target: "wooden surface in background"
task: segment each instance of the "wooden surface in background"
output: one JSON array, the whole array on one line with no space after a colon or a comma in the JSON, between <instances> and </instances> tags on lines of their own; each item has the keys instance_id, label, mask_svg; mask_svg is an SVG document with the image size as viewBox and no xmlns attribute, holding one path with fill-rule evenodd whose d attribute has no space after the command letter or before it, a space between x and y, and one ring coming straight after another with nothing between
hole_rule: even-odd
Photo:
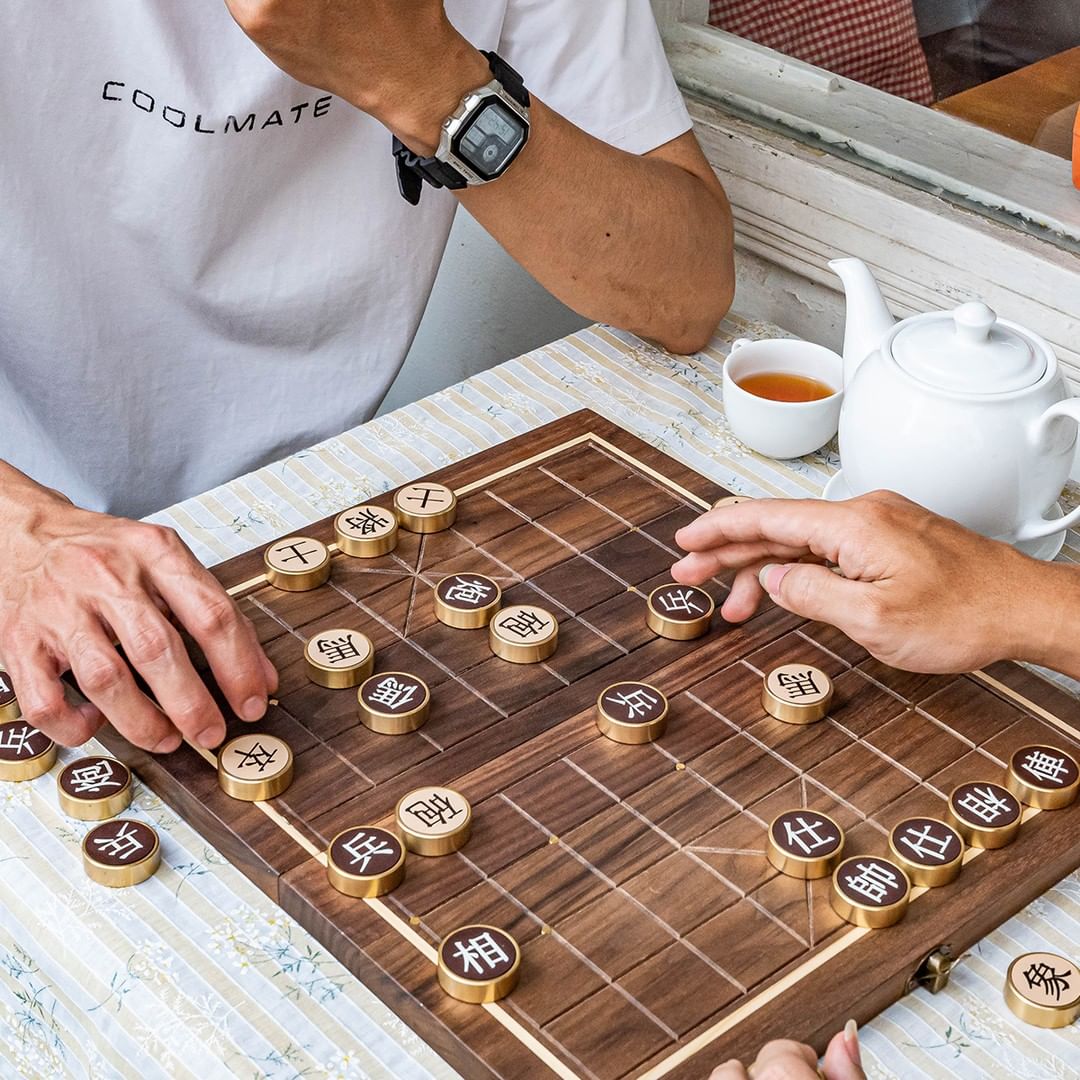
<instances>
[{"instance_id":1,"label":"wooden surface in background","mask_svg":"<svg viewBox=\"0 0 1080 1080\"><path fill-rule=\"evenodd\" d=\"M904 815L944 812L943 796L959 781L1001 778L1004 762L1017 747L1039 740L1078 749L1078 741L1022 703L1026 699L1080 731L1080 705L1023 668L999 664L990 685L974 677L915 676L884 667L830 626L810 624L771 606L741 627L716 621L709 635L692 643L659 640L645 626L645 593L668 577L675 531L725 491L600 417L584 411L433 474L455 488L484 481L461 502L455 528L423 539L404 532L397 552L374 561L335 556L331 583L308 594L286 594L255 580L240 600L281 673L280 701L257 728L287 739L297 756L294 784L264 808L232 801L219 790L213 765L190 748L153 759L106 730L103 741L467 1077L703 1077L729 1056L751 1059L762 1041L781 1035L823 1043L849 1016L864 1022L902 994L924 954L943 942L960 952L1077 866L1080 807L1034 816L1011 847L972 859L955 884L917 898L898 927L865 933L842 924L828 904L828 881L805 883L778 875L763 857L766 823L781 810L806 805L834 815L848 832L848 853L887 853L887 829ZM473 837L461 852L441 858L408 857L406 880L394 893L368 904L332 890L317 854L341 827L390 823L399 795L427 782L454 786L474 805ZM411 670L432 687L432 716L421 732L395 737L374 735L357 720L355 691L330 691L307 682L302 663L303 639L330 627L352 627L374 638L378 671ZM508 603L534 600L560 617L560 649L547 664L517 668L491 656L484 631L455 631L435 621L430 589L444 574L472 570L501 580ZM476 920L501 925L522 943L524 974L511 997L490 1009L454 1002L437 985L430 950L453 928ZM655 745L620 746L597 734L592 705L606 685L629 678L653 682L671 698L670 729ZM761 672L790 661L815 663L833 677L837 694L829 720L804 728L779 724L760 709ZM229 587L261 576L262 552L256 550L215 570ZM332 518L302 531L330 541ZM494 475L545 452L551 456L508 475ZM719 580L708 587L719 601L727 589ZM253 729L233 719L229 735Z\"/></svg>"},{"instance_id":2,"label":"wooden surface in background","mask_svg":"<svg viewBox=\"0 0 1080 1080\"><path fill-rule=\"evenodd\" d=\"M935 108L1033 146L1045 121L1080 101L1080 46L1066 51L938 102ZM1047 143L1041 147L1064 157L1071 156L1071 125L1067 125L1064 142L1052 133L1044 133Z\"/></svg>"}]
</instances>

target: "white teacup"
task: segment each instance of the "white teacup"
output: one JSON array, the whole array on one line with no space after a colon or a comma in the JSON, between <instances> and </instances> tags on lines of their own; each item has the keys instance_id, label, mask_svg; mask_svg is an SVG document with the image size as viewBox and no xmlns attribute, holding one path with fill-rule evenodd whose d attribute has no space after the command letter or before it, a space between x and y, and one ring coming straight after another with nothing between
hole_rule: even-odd
<instances>
[{"instance_id":1,"label":"white teacup","mask_svg":"<svg viewBox=\"0 0 1080 1080\"><path fill-rule=\"evenodd\" d=\"M817 344L794 339L738 340L733 343L723 371L724 405L731 430L747 446L765 456L784 459L800 457L820 448L837 434L843 394L843 360L839 355ZM812 378L834 389L833 395L815 401L787 402L764 398L743 389L737 382L753 374L784 373Z\"/></svg>"}]
</instances>

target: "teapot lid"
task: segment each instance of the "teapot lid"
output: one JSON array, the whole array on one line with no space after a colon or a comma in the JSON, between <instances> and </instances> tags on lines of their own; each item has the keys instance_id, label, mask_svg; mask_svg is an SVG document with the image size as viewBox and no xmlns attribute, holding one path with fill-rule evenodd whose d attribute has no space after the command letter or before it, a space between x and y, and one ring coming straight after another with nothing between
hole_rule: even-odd
<instances>
[{"instance_id":1,"label":"teapot lid","mask_svg":"<svg viewBox=\"0 0 1080 1080\"><path fill-rule=\"evenodd\" d=\"M1006 393L1023 389L1039 381L1046 372L1048 362L1043 345L1013 326L999 322L996 313L983 302L968 302L951 311L916 316L900 324L893 338L891 348L896 363L910 376L937 389L974 394Z\"/></svg>"}]
</instances>

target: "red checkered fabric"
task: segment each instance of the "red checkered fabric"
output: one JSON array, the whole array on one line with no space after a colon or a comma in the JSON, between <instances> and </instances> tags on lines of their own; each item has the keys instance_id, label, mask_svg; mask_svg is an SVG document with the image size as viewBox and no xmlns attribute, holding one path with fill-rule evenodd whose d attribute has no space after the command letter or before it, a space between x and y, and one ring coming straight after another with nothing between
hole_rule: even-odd
<instances>
[{"instance_id":1,"label":"red checkered fabric","mask_svg":"<svg viewBox=\"0 0 1080 1080\"><path fill-rule=\"evenodd\" d=\"M912 0L710 0L710 22L714 26L854 80L929 106L933 99L933 91L925 54L919 41Z\"/></svg>"}]
</instances>

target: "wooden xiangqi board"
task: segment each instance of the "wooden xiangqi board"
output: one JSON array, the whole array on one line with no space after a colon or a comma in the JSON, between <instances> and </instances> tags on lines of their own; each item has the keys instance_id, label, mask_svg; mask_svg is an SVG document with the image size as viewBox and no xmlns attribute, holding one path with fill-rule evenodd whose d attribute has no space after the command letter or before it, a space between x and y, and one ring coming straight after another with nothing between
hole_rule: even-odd
<instances>
[{"instance_id":1,"label":"wooden xiangqi board","mask_svg":"<svg viewBox=\"0 0 1080 1080\"><path fill-rule=\"evenodd\" d=\"M459 492L458 521L451 530L422 538L405 532L395 553L368 561L335 554L331 582L309 593L281 593L263 581L261 550L230 561L214 570L252 619L282 677L277 704L255 729L285 738L296 755L296 777L286 793L261 805L232 801L218 789L213 755L184 747L168 757L147 756L107 729L101 737L120 757L467 1077L700 1077L731 1056L749 1059L769 1037L786 1036L822 1044L850 1016L864 1022L902 994L926 953L943 943L958 953L1080 864L1080 807L1028 813L1018 841L1003 850L972 853L955 884L917 894L901 924L875 932L842 924L828 903L829 880L805 882L778 875L764 856L766 825L780 811L803 805L832 815L847 831L846 854L887 854L887 829L912 813L943 816L948 791L964 780L1001 780L1010 754L1022 745L1047 742L1077 754L1080 705L1055 687L1011 663L971 676L915 676L887 668L833 629L769 607L741 627L716 619L708 636L688 643L657 639L645 624L645 594L668 577L677 529L727 492L593 413L581 412L432 475ZM474 809L473 837L461 852L433 859L409 855L405 883L381 900L352 900L329 887L322 853L332 836L350 825L391 825L397 799L425 783L448 785L467 795ZM362 631L376 642L376 671L412 671L432 688L431 719L418 733L380 736L359 725L355 691L324 689L307 681L302 654L306 637L340 626ZM501 582L507 603L536 602L560 618L560 649L547 663L521 668L491 656L485 631L457 631L435 621L431 589L446 573L480 572ZM477 921L514 933L524 952L520 985L500 1004L472 1007L447 998L436 982L433 952L443 934ZM622 679L647 680L672 700L669 729L657 743L623 747L600 736L593 707L601 690ZM814 664L833 677L836 693L828 719L806 727L787 726L764 714L760 702L762 672L787 661ZM294 532L332 542L332 518ZM229 736L254 729L233 719ZM726 586L707 586L719 601Z\"/></svg>"}]
</instances>

